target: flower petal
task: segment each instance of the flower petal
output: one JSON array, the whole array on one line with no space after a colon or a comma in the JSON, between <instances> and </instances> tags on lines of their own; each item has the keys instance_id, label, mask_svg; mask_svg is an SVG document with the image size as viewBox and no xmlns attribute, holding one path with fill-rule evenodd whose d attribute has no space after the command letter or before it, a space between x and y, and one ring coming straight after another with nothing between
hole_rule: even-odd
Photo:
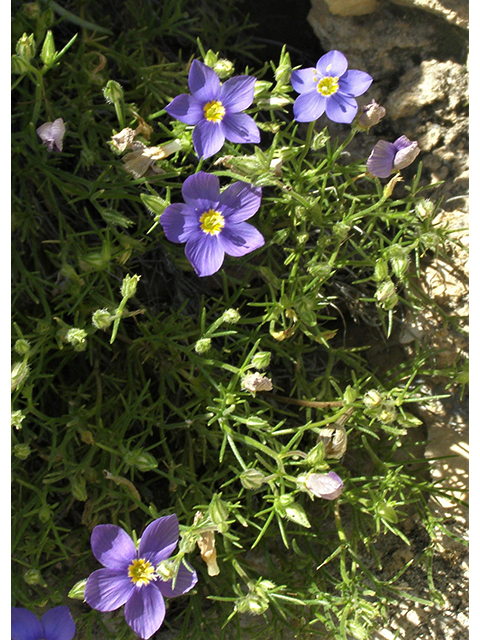
<instances>
[{"instance_id":1,"label":"flower petal","mask_svg":"<svg viewBox=\"0 0 480 640\"><path fill-rule=\"evenodd\" d=\"M240 257L245 255L264 245L265 241L261 233L254 227L247 223L240 223L231 226L227 225L218 236L221 245L223 249L229 256Z\"/></svg>"},{"instance_id":2,"label":"flower petal","mask_svg":"<svg viewBox=\"0 0 480 640\"><path fill-rule=\"evenodd\" d=\"M326 105L326 98L315 90L299 95L295 100L293 108L295 120L299 122L311 122L316 120L324 113Z\"/></svg>"},{"instance_id":3,"label":"flower petal","mask_svg":"<svg viewBox=\"0 0 480 640\"><path fill-rule=\"evenodd\" d=\"M326 104L326 114L328 118L334 122L341 123L351 123L355 117L358 110L358 105L355 99L341 94L337 92L328 98Z\"/></svg>"},{"instance_id":4,"label":"flower petal","mask_svg":"<svg viewBox=\"0 0 480 640\"><path fill-rule=\"evenodd\" d=\"M260 132L255 122L251 116L241 113L227 113L220 124L223 134L230 142L237 143L260 143Z\"/></svg>"},{"instance_id":5,"label":"flower petal","mask_svg":"<svg viewBox=\"0 0 480 640\"><path fill-rule=\"evenodd\" d=\"M192 135L192 139L195 150L199 158L207 158L212 156L220 150L225 142L225 138L220 123L216 123L203 120L195 127Z\"/></svg>"},{"instance_id":6,"label":"flower petal","mask_svg":"<svg viewBox=\"0 0 480 640\"><path fill-rule=\"evenodd\" d=\"M318 81L316 79L316 69L312 67L308 68L302 69L292 71L291 78L291 83L294 90L301 94L306 93L312 91L316 91Z\"/></svg>"},{"instance_id":7,"label":"flower petal","mask_svg":"<svg viewBox=\"0 0 480 640\"><path fill-rule=\"evenodd\" d=\"M72 640L76 630L74 621L67 606L58 606L50 610L43 615L41 622L43 629L43 634L41 637L47 640Z\"/></svg>"},{"instance_id":8,"label":"flower petal","mask_svg":"<svg viewBox=\"0 0 480 640\"><path fill-rule=\"evenodd\" d=\"M126 571L117 571L110 569L100 569L95 571L88 577L85 589L85 600L91 607L100 611L112 611L117 609L123 605L132 595L136 588Z\"/></svg>"},{"instance_id":9,"label":"flower petal","mask_svg":"<svg viewBox=\"0 0 480 640\"><path fill-rule=\"evenodd\" d=\"M344 484L340 477L335 472L331 471L327 474L321 474L313 473L309 475L306 481L306 486L315 496L329 500L334 500L343 492Z\"/></svg>"},{"instance_id":10,"label":"flower petal","mask_svg":"<svg viewBox=\"0 0 480 640\"><path fill-rule=\"evenodd\" d=\"M198 235L190 237L185 248L185 253L195 270L196 274L200 277L212 275L220 269L224 260L224 251L219 241L219 235L215 236L211 236L200 231Z\"/></svg>"},{"instance_id":11,"label":"flower petal","mask_svg":"<svg viewBox=\"0 0 480 640\"><path fill-rule=\"evenodd\" d=\"M188 125L196 125L204 116L202 103L201 103L195 98L187 94L180 94L173 99L165 108L165 111L172 117Z\"/></svg>"},{"instance_id":12,"label":"flower petal","mask_svg":"<svg viewBox=\"0 0 480 640\"><path fill-rule=\"evenodd\" d=\"M192 207L204 209L203 208L203 201L208 201L213 207L218 204L220 196L220 185L218 176L200 171L188 177L184 182L182 186L182 195L186 203ZM200 200L202 204L199 205Z\"/></svg>"},{"instance_id":13,"label":"flower petal","mask_svg":"<svg viewBox=\"0 0 480 640\"><path fill-rule=\"evenodd\" d=\"M165 235L170 242L182 243L187 241L191 234L199 228L198 216L193 208L188 205L180 203L175 203L167 207L162 214L160 218L160 222L163 228Z\"/></svg>"},{"instance_id":14,"label":"flower petal","mask_svg":"<svg viewBox=\"0 0 480 640\"><path fill-rule=\"evenodd\" d=\"M393 167L399 170L410 165L416 158L420 152L417 141L410 141L406 136L402 136L393 143L396 151Z\"/></svg>"},{"instance_id":15,"label":"flower petal","mask_svg":"<svg viewBox=\"0 0 480 640\"><path fill-rule=\"evenodd\" d=\"M225 217L228 224L243 222L253 216L259 209L261 202L261 196L262 192L261 187L256 187L250 184L239 181L228 186L220 195L220 210Z\"/></svg>"},{"instance_id":16,"label":"flower petal","mask_svg":"<svg viewBox=\"0 0 480 640\"><path fill-rule=\"evenodd\" d=\"M148 525L141 537L138 549L138 557L148 559L154 566L169 557L173 552L178 543L179 535L179 527L177 515L172 515L159 518Z\"/></svg>"},{"instance_id":17,"label":"flower petal","mask_svg":"<svg viewBox=\"0 0 480 640\"><path fill-rule=\"evenodd\" d=\"M173 581L166 582L158 581L156 584L164 597L176 597L184 594L193 588L197 582L198 578L196 572L192 569L191 571L183 563L179 569L174 589L172 587Z\"/></svg>"},{"instance_id":18,"label":"flower petal","mask_svg":"<svg viewBox=\"0 0 480 640\"><path fill-rule=\"evenodd\" d=\"M165 603L162 595L154 582L149 584L135 590L125 606L125 618L128 625L143 639L148 639L159 629L165 617Z\"/></svg>"},{"instance_id":19,"label":"flower petal","mask_svg":"<svg viewBox=\"0 0 480 640\"><path fill-rule=\"evenodd\" d=\"M197 100L204 104L209 101L213 100L217 100L220 92L220 82L216 73L209 67L203 63L195 59L192 63L189 74L188 84L191 92Z\"/></svg>"},{"instance_id":20,"label":"flower petal","mask_svg":"<svg viewBox=\"0 0 480 640\"><path fill-rule=\"evenodd\" d=\"M252 104L254 97L254 86L257 79L252 76L244 75L234 77L226 81L221 87L219 97L220 101L228 113L237 113L246 109Z\"/></svg>"},{"instance_id":21,"label":"flower petal","mask_svg":"<svg viewBox=\"0 0 480 640\"><path fill-rule=\"evenodd\" d=\"M344 54L337 50L332 50L319 59L316 65L316 70L321 77L327 76L340 77L347 71L348 65L348 61Z\"/></svg>"},{"instance_id":22,"label":"flower petal","mask_svg":"<svg viewBox=\"0 0 480 640\"><path fill-rule=\"evenodd\" d=\"M348 70L339 80L339 92L348 96L352 97L361 95L367 91L374 80L370 75L365 72L357 70Z\"/></svg>"},{"instance_id":23,"label":"flower petal","mask_svg":"<svg viewBox=\"0 0 480 640\"><path fill-rule=\"evenodd\" d=\"M367 169L372 175L382 178L385 178L389 176L393 169L393 165L395 157L395 148L393 144L384 140L379 140L375 145L366 163Z\"/></svg>"},{"instance_id":24,"label":"flower petal","mask_svg":"<svg viewBox=\"0 0 480 640\"><path fill-rule=\"evenodd\" d=\"M125 569L132 561L136 556L136 550L134 542L124 530L115 525L109 524L105 525L97 525L93 530L91 537L91 543L93 555L101 564L110 569L118 570Z\"/></svg>"},{"instance_id":25,"label":"flower petal","mask_svg":"<svg viewBox=\"0 0 480 640\"><path fill-rule=\"evenodd\" d=\"M11 607L11 640L37 640L42 637L43 632L41 624L36 616L30 611L24 608L15 607Z\"/></svg>"}]
</instances>

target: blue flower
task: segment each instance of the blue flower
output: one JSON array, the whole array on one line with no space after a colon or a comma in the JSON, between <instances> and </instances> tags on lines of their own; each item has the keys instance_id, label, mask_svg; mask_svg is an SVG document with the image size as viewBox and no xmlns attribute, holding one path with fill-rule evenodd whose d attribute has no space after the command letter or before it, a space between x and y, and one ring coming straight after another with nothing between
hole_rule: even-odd
<instances>
[{"instance_id":1,"label":"blue flower","mask_svg":"<svg viewBox=\"0 0 480 640\"><path fill-rule=\"evenodd\" d=\"M182 193L185 203L172 204L167 207L161 216L160 220L166 236L170 241L180 243L186 242L185 253L199 277L212 275L220 269L224 260L225 253L235 257L240 257L264 245L264 239L260 232L245 221L256 213L261 203L261 188L242 182L233 183L220 193L219 180L217 176L200 171L185 180L182 187Z\"/></svg>"},{"instance_id":2,"label":"blue flower","mask_svg":"<svg viewBox=\"0 0 480 640\"><path fill-rule=\"evenodd\" d=\"M51 122L47 122L37 128L36 132L42 140L42 141L47 147L48 152L51 152L54 148L56 152L61 152L63 148L63 140L65 133L65 125L61 117Z\"/></svg>"},{"instance_id":3,"label":"blue flower","mask_svg":"<svg viewBox=\"0 0 480 640\"><path fill-rule=\"evenodd\" d=\"M228 80L222 85L216 73L210 67L195 59L190 68L188 83L192 95L182 94L173 99L165 108L168 114L186 124L195 126L192 136L193 144L198 157L209 158L221 149L226 139L234 143L260 143L260 132L252 117L241 112L250 106L253 101L256 78L249 76L237 76Z\"/></svg>"},{"instance_id":4,"label":"blue flower","mask_svg":"<svg viewBox=\"0 0 480 640\"><path fill-rule=\"evenodd\" d=\"M93 530L91 540L93 554L105 568L93 572L88 578L85 589L85 600L91 607L100 611L113 611L125 604L125 622L143 639L148 639L158 630L164 619L166 610L164 598L182 595L194 587L197 581L197 574L182 564L179 568L174 587L172 580L158 574L158 566L172 554L177 544L179 536L179 528L177 516L173 515L157 519L147 526L141 538L137 549L131 537L120 527L109 524L96 526Z\"/></svg>"},{"instance_id":5,"label":"blue flower","mask_svg":"<svg viewBox=\"0 0 480 640\"><path fill-rule=\"evenodd\" d=\"M382 178L386 178L395 170L399 170L408 166L413 162L420 152L418 142L409 140L406 136L401 136L393 143L383 140L379 140L375 145L366 163L367 169L372 175Z\"/></svg>"},{"instance_id":6,"label":"blue flower","mask_svg":"<svg viewBox=\"0 0 480 640\"><path fill-rule=\"evenodd\" d=\"M292 71L291 82L294 90L301 94L295 100L293 108L295 120L299 122L311 122L316 120L325 112L329 119L338 123L351 123L358 110L358 105L354 97L359 96L367 91L373 80L369 74L358 70L347 70L348 62L345 56L337 50L332 50L320 58L314 67Z\"/></svg>"},{"instance_id":7,"label":"blue flower","mask_svg":"<svg viewBox=\"0 0 480 640\"><path fill-rule=\"evenodd\" d=\"M58 606L47 611L40 620L29 610L23 608L11 607L11 640L71 640L76 632L75 624L67 606Z\"/></svg>"}]
</instances>

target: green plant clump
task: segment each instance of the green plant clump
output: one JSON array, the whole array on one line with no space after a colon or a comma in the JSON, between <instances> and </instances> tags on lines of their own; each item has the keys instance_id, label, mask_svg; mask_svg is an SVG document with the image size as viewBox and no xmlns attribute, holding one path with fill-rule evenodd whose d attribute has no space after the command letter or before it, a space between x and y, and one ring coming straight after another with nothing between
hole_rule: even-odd
<instances>
[{"instance_id":1,"label":"green plant clump","mask_svg":"<svg viewBox=\"0 0 480 640\"><path fill-rule=\"evenodd\" d=\"M197 573L198 583L180 598L168 599L165 620L156 637L195 638L324 638L369 640L393 601L411 597L398 584L407 567L386 579L375 545L389 534L410 545L401 523L416 512L434 541L435 520L427 505L430 495L448 494L448 488L431 482L427 461L416 454L425 436L415 409L431 397L422 385L436 354L418 339L395 360L388 347L409 316L414 319L432 305L417 285L425 260L443 252L450 230L434 225L434 188L421 181L421 155L409 169L381 180L367 172L364 158L354 161L347 151L354 138L366 135L356 119L335 137L327 125L301 124L292 118L291 60L285 46L278 62L263 64L254 57L244 20L231 21L233 2L217 13L185 1L126 3L109 15L93 2L74 3L68 11L55 2L23 3L14 17L12 170L13 178L12 540L12 604L38 613L67 604L75 621L78 638L138 638L125 622L122 609L103 614L84 602L85 579L101 566L91 551L90 537L96 525L118 524L137 540L154 519L177 514L181 539L172 556L174 571L184 562ZM263 236L266 244L241 258L226 256L222 268L209 277L197 277L181 245L168 241L162 228L162 214L169 205L182 202L183 181L200 171L218 176L222 189L238 181L261 188L261 207L250 221ZM261 131L260 144L226 143L218 154L199 160L192 143L193 127L170 117L164 109L177 95L189 93L188 74L193 58L214 69L223 83L236 74L256 77L254 101L247 111ZM36 129L61 118L66 128L60 150L43 144ZM326 477L340 479L336 497L312 489ZM454 384L463 369L443 372ZM432 545L414 562L427 562Z\"/></svg>"}]
</instances>

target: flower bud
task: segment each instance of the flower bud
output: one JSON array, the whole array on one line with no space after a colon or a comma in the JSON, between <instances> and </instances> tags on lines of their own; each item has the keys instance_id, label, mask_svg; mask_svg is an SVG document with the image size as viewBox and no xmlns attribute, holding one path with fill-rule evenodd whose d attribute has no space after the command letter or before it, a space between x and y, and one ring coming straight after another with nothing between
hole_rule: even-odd
<instances>
[{"instance_id":1,"label":"flower bud","mask_svg":"<svg viewBox=\"0 0 480 640\"><path fill-rule=\"evenodd\" d=\"M209 506L209 512L211 519L216 526L217 524L217 528L220 533L225 533L228 529L229 526L227 521L229 513L228 507L218 494L214 494L214 495Z\"/></svg>"},{"instance_id":2,"label":"flower bud","mask_svg":"<svg viewBox=\"0 0 480 640\"><path fill-rule=\"evenodd\" d=\"M65 337L66 341L72 345L75 351L80 352L85 350L87 345L86 341L87 333L85 330L77 328L70 328L67 332Z\"/></svg>"},{"instance_id":3,"label":"flower bud","mask_svg":"<svg viewBox=\"0 0 480 640\"><path fill-rule=\"evenodd\" d=\"M118 104L123 101L124 92L122 87L117 81L109 80L103 90L103 94L105 99L107 103L112 104Z\"/></svg>"},{"instance_id":4,"label":"flower bud","mask_svg":"<svg viewBox=\"0 0 480 640\"><path fill-rule=\"evenodd\" d=\"M256 489L260 488L263 484L266 476L259 470L254 468L250 468L242 472L240 476L240 480L243 487L247 489Z\"/></svg>"},{"instance_id":5,"label":"flower bud","mask_svg":"<svg viewBox=\"0 0 480 640\"><path fill-rule=\"evenodd\" d=\"M381 282L388 278L389 272L388 265L386 261L382 259L378 259L375 264L375 268L374 277L377 282Z\"/></svg>"},{"instance_id":6,"label":"flower bud","mask_svg":"<svg viewBox=\"0 0 480 640\"><path fill-rule=\"evenodd\" d=\"M71 492L73 496L76 500L84 502L87 500L88 496L86 488L86 482L84 476L80 474L76 474L78 475L73 476L70 481L71 485Z\"/></svg>"},{"instance_id":7,"label":"flower bud","mask_svg":"<svg viewBox=\"0 0 480 640\"><path fill-rule=\"evenodd\" d=\"M435 206L433 202L428 199L423 199L416 203L415 208L415 212L420 219L424 219L429 217L433 214L435 210Z\"/></svg>"},{"instance_id":8,"label":"flower bud","mask_svg":"<svg viewBox=\"0 0 480 640\"><path fill-rule=\"evenodd\" d=\"M158 467L158 462L154 456L151 453L142 451L130 451L125 454L123 459L125 463L129 466L133 466L137 469L142 472L147 472L152 470Z\"/></svg>"},{"instance_id":9,"label":"flower bud","mask_svg":"<svg viewBox=\"0 0 480 640\"><path fill-rule=\"evenodd\" d=\"M15 342L14 349L18 355L24 356L28 354L30 350L31 347L30 342L24 339L19 339Z\"/></svg>"},{"instance_id":10,"label":"flower bud","mask_svg":"<svg viewBox=\"0 0 480 640\"><path fill-rule=\"evenodd\" d=\"M96 329L104 329L109 327L114 320L115 316L109 312L106 308L102 308L104 309L99 309L95 311L92 315L92 323Z\"/></svg>"},{"instance_id":11,"label":"flower bud","mask_svg":"<svg viewBox=\"0 0 480 640\"><path fill-rule=\"evenodd\" d=\"M53 35L51 30L48 30L46 35L44 41L40 55L42 61L46 66L50 66L54 63L56 55L54 40Z\"/></svg>"},{"instance_id":12,"label":"flower bud","mask_svg":"<svg viewBox=\"0 0 480 640\"><path fill-rule=\"evenodd\" d=\"M11 391L13 392L15 389L20 388L23 383L27 377L29 373L29 366L26 360L24 360L13 364L11 371Z\"/></svg>"},{"instance_id":13,"label":"flower bud","mask_svg":"<svg viewBox=\"0 0 480 640\"><path fill-rule=\"evenodd\" d=\"M298 503L294 502L285 507L285 517L295 523L306 528L310 528L311 526L305 511L303 507Z\"/></svg>"},{"instance_id":14,"label":"flower bud","mask_svg":"<svg viewBox=\"0 0 480 640\"><path fill-rule=\"evenodd\" d=\"M210 350L211 346L211 339L209 338L202 338L197 341L195 345L195 349L196 353L202 355L206 353Z\"/></svg>"},{"instance_id":15,"label":"flower bud","mask_svg":"<svg viewBox=\"0 0 480 640\"><path fill-rule=\"evenodd\" d=\"M371 409L376 408L380 406L383 400L382 395L376 389L372 389L365 394L363 398L363 402L367 409Z\"/></svg>"},{"instance_id":16,"label":"flower bud","mask_svg":"<svg viewBox=\"0 0 480 640\"><path fill-rule=\"evenodd\" d=\"M261 615L267 611L269 607L269 600L263 595L251 592L245 596L237 599L235 602L235 609L240 613L248 613L252 615Z\"/></svg>"},{"instance_id":17,"label":"flower bud","mask_svg":"<svg viewBox=\"0 0 480 640\"><path fill-rule=\"evenodd\" d=\"M52 516L52 510L46 505L45 505L39 510L38 514L39 520L44 524L50 520L51 520Z\"/></svg>"},{"instance_id":18,"label":"flower bud","mask_svg":"<svg viewBox=\"0 0 480 640\"><path fill-rule=\"evenodd\" d=\"M377 124L385 116L386 112L384 107L377 104L375 100L372 99L370 103L361 107L359 114L357 117L356 122L357 126L361 129L369 130L373 126Z\"/></svg>"},{"instance_id":19,"label":"flower bud","mask_svg":"<svg viewBox=\"0 0 480 640\"><path fill-rule=\"evenodd\" d=\"M23 578L26 583L31 586L37 586L48 587L40 571L36 569L29 569L23 574Z\"/></svg>"},{"instance_id":20,"label":"flower bud","mask_svg":"<svg viewBox=\"0 0 480 640\"><path fill-rule=\"evenodd\" d=\"M277 89L283 85L289 85L292 71L291 62L289 54L285 49L285 47L283 47L278 67L276 68L274 76L277 83Z\"/></svg>"},{"instance_id":21,"label":"flower bud","mask_svg":"<svg viewBox=\"0 0 480 640\"><path fill-rule=\"evenodd\" d=\"M21 410L16 410L11 412L11 425L17 429L17 430L22 429L21 424L25 418L25 416L22 412Z\"/></svg>"},{"instance_id":22,"label":"flower bud","mask_svg":"<svg viewBox=\"0 0 480 640\"><path fill-rule=\"evenodd\" d=\"M68 597L74 599L80 600L84 600L85 589L87 581L86 578L77 582L68 593Z\"/></svg>"},{"instance_id":23,"label":"flower bud","mask_svg":"<svg viewBox=\"0 0 480 640\"><path fill-rule=\"evenodd\" d=\"M63 148L63 140L66 129L62 118L58 118L52 122L46 122L37 128L36 132L43 142L47 147L47 151L50 152L54 150L60 153Z\"/></svg>"},{"instance_id":24,"label":"flower bud","mask_svg":"<svg viewBox=\"0 0 480 640\"><path fill-rule=\"evenodd\" d=\"M33 33L29 37L25 32L18 41L16 45L16 52L17 56L27 63L34 57L36 50L36 46Z\"/></svg>"},{"instance_id":25,"label":"flower bud","mask_svg":"<svg viewBox=\"0 0 480 640\"><path fill-rule=\"evenodd\" d=\"M389 522L394 523L398 523L398 517L393 507L384 502L381 502L376 505L376 511L379 516L383 519Z\"/></svg>"},{"instance_id":26,"label":"flower bud","mask_svg":"<svg viewBox=\"0 0 480 640\"><path fill-rule=\"evenodd\" d=\"M123 298L130 298L134 296L136 292L137 288L138 281L140 280L141 276L135 275L131 276L127 275L123 280L122 285L120 290Z\"/></svg>"},{"instance_id":27,"label":"flower bud","mask_svg":"<svg viewBox=\"0 0 480 640\"><path fill-rule=\"evenodd\" d=\"M409 267L410 262L408 254L410 253L408 249L396 244L389 246L388 255L391 266L393 272L399 279L403 279Z\"/></svg>"},{"instance_id":28,"label":"flower bud","mask_svg":"<svg viewBox=\"0 0 480 640\"><path fill-rule=\"evenodd\" d=\"M380 283L375 294L377 301L383 309L388 310L393 309L398 302L398 296L395 291L395 285L389 278Z\"/></svg>"},{"instance_id":29,"label":"flower bud","mask_svg":"<svg viewBox=\"0 0 480 640\"><path fill-rule=\"evenodd\" d=\"M233 74L234 70L234 64L230 61L226 59L221 58L216 61L213 65L213 69L218 76L220 80L224 80L228 78Z\"/></svg>"},{"instance_id":30,"label":"flower bud","mask_svg":"<svg viewBox=\"0 0 480 640\"><path fill-rule=\"evenodd\" d=\"M307 476L305 483L306 489L315 496L328 500L334 500L341 494L344 488L344 484L340 477L335 472L331 471L327 474L322 474L312 473Z\"/></svg>"},{"instance_id":31,"label":"flower bud","mask_svg":"<svg viewBox=\"0 0 480 640\"><path fill-rule=\"evenodd\" d=\"M145 206L151 213L155 215L156 219L160 217L168 205L168 204L164 199L160 197L147 194L140 194L142 201Z\"/></svg>"},{"instance_id":32,"label":"flower bud","mask_svg":"<svg viewBox=\"0 0 480 640\"><path fill-rule=\"evenodd\" d=\"M163 581L167 582L173 580L176 574L176 569L175 562L171 560L164 560L156 566L155 571L156 575Z\"/></svg>"},{"instance_id":33,"label":"flower bud","mask_svg":"<svg viewBox=\"0 0 480 640\"><path fill-rule=\"evenodd\" d=\"M349 385L348 385L344 391L343 400L346 405L354 403L357 398L357 392L354 388Z\"/></svg>"},{"instance_id":34,"label":"flower bud","mask_svg":"<svg viewBox=\"0 0 480 640\"><path fill-rule=\"evenodd\" d=\"M21 460L25 460L29 457L31 453L31 449L28 444L16 444L13 448L13 455L17 458Z\"/></svg>"},{"instance_id":35,"label":"flower bud","mask_svg":"<svg viewBox=\"0 0 480 640\"><path fill-rule=\"evenodd\" d=\"M228 309L223 313L222 320L223 322L232 324L236 323L240 320L241 316L238 310L232 309Z\"/></svg>"},{"instance_id":36,"label":"flower bud","mask_svg":"<svg viewBox=\"0 0 480 640\"><path fill-rule=\"evenodd\" d=\"M256 353L252 358L251 363L254 368L258 370L265 370L270 365L271 357L271 352L265 352L261 351Z\"/></svg>"},{"instance_id":37,"label":"flower bud","mask_svg":"<svg viewBox=\"0 0 480 640\"><path fill-rule=\"evenodd\" d=\"M325 446L323 440L322 440L310 450L304 460L304 464L312 468L316 468L320 467L324 464L325 454Z\"/></svg>"},{"instance_id":38,"label":"flower bud","mask_svg":"<svg viewBox=\"0 0 480 640\"><path fill-rule=\"evenodd\" d=\"M11 70L12 74L17 74L21 75L26 73L32 69L31 65L24 59L16 55L12 55L11 60Z\"/></svg>"}]
</instances>

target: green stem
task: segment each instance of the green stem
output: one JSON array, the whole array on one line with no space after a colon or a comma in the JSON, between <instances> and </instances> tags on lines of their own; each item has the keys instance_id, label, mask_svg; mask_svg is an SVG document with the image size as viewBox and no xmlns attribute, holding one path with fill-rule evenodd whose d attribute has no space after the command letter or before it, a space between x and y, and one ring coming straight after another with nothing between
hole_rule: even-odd
<instances>
[{"instance_id":1,"label":"green stem","mask_svg":"<svg viewBox=\"0 0 480 640\"><path fill-rule=\"evenodd\" d=\"M303 150L300 156L299 160L300 164L304 159L308 152L310 148L311 142L316 121L312 121L314 122L310 122L308 127L305 141Z\"/></svg>"}]
</instances>

